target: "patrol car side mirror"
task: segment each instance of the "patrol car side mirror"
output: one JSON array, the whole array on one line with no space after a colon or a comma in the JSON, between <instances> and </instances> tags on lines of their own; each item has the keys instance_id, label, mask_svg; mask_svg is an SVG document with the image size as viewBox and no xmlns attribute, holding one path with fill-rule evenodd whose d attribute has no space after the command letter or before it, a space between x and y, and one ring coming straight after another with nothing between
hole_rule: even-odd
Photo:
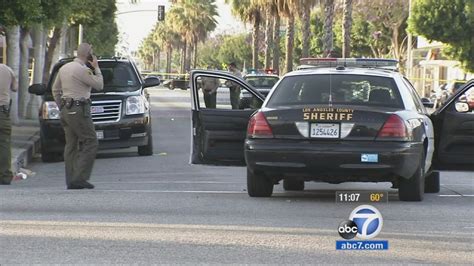
<instances>
[{"instance_id":1,"label":"patrol car side mirror","mask_svg":"<svg viewBox=\"0 0 474 266\"><path fill-rule=\"evenodd\" d=\"M46 85L44 84L33 84L28 88L28 92L32 94L40 95L44 95L46 91Z\"/></svg>"},{"instance_id":2,"label":"patrol car side mirror","mask_svg":"<svg viewBox=\"0 0 474 266\"><path fill-rule=\"evenodd\" d=\"M426 98L422 98L421 101L424 106L428 108L433 108L434 106L434 104L430 99Z\"/></svg>"},{"instance_id":3,"label":"patrol car side mirror","mask_svg":"<svg viewBox=\"0 0 474 266\"><path fill-rule=\"evenodd\" d=\"M461 113L465 113L469 111L470 110L469 105L468 103L462 102L456 102L455 104L455 108L457 112Z\"/></svg>"},{"instance_id":4,"label":"patrol car side mirror","mask_svg":"<svg viewBox=\"0 0 474 266\"><path fill-rule=\"evenodd\" d=\"M156 77L149 77L145 79L145 80L144 88L150 87L154 87L160 85L160 79Z\"/></svg>"}]
</instances>

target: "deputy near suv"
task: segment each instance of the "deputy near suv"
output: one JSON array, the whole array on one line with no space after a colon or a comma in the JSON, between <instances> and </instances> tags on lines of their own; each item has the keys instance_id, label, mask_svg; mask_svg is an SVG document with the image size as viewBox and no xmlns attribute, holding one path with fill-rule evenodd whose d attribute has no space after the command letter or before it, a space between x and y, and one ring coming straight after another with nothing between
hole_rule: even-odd
<instances>
[{"instance_id":1,"label":"deputy near suv","mask_svg":"<svg viewBox=\"0 0 474 266\"><path fill-rule=\"evenodd\" d=\"M95 187L88 182L91 174L98 146L98 142L91 116L91 103L90 96L92 88L100 91L104 87L102 74L99 67L97 59L92 53L92 45L83 43L78 46L77 57L73 61L63 66L59 71L58 76L53 85L52 89L54 100L60 108L61 123L64 130L66 142L64 154L67 189L81 189L86 188L91 189ZM90 68L86 65L88 62L91 66Z\"/></svg>"}]
</instances>

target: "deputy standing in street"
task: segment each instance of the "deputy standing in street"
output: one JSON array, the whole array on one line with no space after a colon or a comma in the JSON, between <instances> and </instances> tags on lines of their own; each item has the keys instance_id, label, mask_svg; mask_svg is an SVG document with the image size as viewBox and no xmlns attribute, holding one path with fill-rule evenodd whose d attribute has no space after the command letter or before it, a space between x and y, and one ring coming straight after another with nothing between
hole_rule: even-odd
<instances>
[{"instance_id":1,"label":"deputy standing in street","mask_svg":"<svg viewBox=\"0 0 474 266\"><path fill-rule=\"evenodd\" d=\"M63 66L59 71L58 76L53 85L52 91L55 101L60 106L61 122L64 129L66 142L64 153L66 183L68 189L81 189L86 188L91 189L95 187L88 182L90 178L94 163L98 146L98 142L91 116L91 103L90 96L92 88L99 90L103 90L103 78L96 58L92 52L92 46L86 43L83 43L78 46L77 57L73 61ZM86 63L90 64L92 68L86 67Z\"/></svg>"},{"instance_id":2,"label":"deputy standing in street","mask_svg":"<svg viewBox=\"0 0 474 266\"><path fill-rule=\"evenodd\" d=\"M11 132L10 109L11 104L10 95L10 91L16 92L18 87L16 78L11 68L4 64L0 64L0 185L9 185L13 177L13 173L11 171Z\"/></svg>"},{"instance_id":3,"label":"deputy standing in street","mask_svg":"<svg viewBox=\"0 0 474 266\"><path fill-rule=\"evenodd\" d=\"M240 95L241 89L239 85L231 81L229 86L230 92L230 100L232 108L233 109L239 109L239 105ZM241 72L238 69L235 63L231 62L233 63L230 63L228 69L233 75L238 77L241 78L242 76Z\"/></svg>"},{"instance_id":4,"label":"deputy standing in street","mask_svg":"<svg viewBox=\"0 0 474 266\"><path fill-rule=\"evenodd\" d=\"M216 100L217 90L220 84L220 82L218 78L208 77L203 77L201 78L202 82L202 90L206 108L216 109Z\"/></svg>"}]
</instances>

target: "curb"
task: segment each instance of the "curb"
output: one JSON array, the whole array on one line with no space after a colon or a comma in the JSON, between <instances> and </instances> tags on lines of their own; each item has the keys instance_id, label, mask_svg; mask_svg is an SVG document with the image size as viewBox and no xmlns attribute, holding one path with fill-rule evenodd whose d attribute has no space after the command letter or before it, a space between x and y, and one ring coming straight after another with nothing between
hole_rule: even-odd
<instances>
[{"instance_id":1,"label":"curb","mask_svg":"<svg viewBox=\"0 0 474 266\"><path fill-rule=\"evenodd\" d=\"M36 153L40 152L40 134L38 129L32 136L30 136L27 140L19 142L12 140L12 161L11 168L13 173L17 173L20 168L24 168L26 166L32 161L33 157Z\"/></svg>"}]
</instances>

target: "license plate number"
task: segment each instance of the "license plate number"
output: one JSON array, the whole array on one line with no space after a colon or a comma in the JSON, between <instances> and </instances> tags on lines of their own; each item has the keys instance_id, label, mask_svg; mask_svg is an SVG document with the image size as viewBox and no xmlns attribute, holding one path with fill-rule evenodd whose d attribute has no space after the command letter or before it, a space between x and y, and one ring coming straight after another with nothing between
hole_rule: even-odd
<instances>
[{"instance_id":1,"label":"license plate number","mask_svg":"<svg viewBox=\"0 0 474 266\"><path fill-rule=\"evenodd\" d=\"M104 132L102 131L96 131L96 132L97 139L101 140L99 139L104 139Z\"/></svg>"},{"instance_id":2,"label":"license plate number","mask_svg":"<svg viewBox=\"0 0 474 266\"><path fill-rule=\"evenodd\" d=\"M311 126L310 136L313 138L340 138L340 125L338 124L318 123L312 123Z\"/></svg>"},{"instance_id":3,"label":"license plate number","mask_svg":"<svg viewBox=\"0 0 474 266\"><path fill-rule=\"evenodd\" d=\"M104 107L100 106L92 106L91 109L91 113L94 114L99 113L103 113L104 111Z\"/></svg>"}]
</instances>

